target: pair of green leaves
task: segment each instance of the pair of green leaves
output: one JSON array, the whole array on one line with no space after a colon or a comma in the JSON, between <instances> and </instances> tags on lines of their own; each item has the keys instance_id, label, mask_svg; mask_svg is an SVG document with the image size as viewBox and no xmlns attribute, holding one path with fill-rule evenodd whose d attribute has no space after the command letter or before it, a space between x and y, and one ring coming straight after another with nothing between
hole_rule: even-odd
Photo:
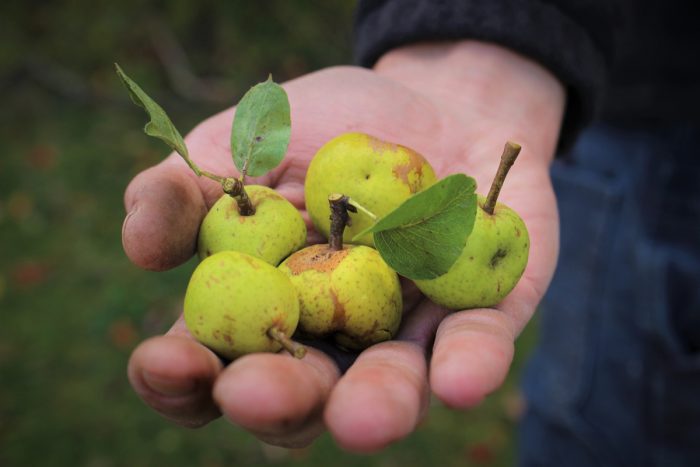
<instances>
[{"instance_id":1,"label":"pair of green leaves","mask_svg":"<svg viewBox=\"0 0 700 467\"><path fill-rule=\"evenodd\" d=\"M373 232L375 245L386 262L401 275L413 279L430 279L445 274L458 258L473 227L476 209L475 180L462 174L456 174L447 177L422 192L414 195L393 211L356 237ZM253 87L245 94L237 106L231 134L231 147L234 164L243 176L262 176L280 164L286 152L291 133L290 106L284 89L269 79ZM204 175L222 181L222 177L202 171L191 159L183 138L163 109L115 64L116 71L134 102L146 111L150 119L144 129L145 133L162 140L182 157L197 176Z\"/></svg>"},{"instance_id":2,"label":"pair of green leaves","mask_svg":"<svg viewBox=\"0 0 700 467\"><path fill-rule=\"evenodd\" d=\"M262 176L280 164L286 152L291 132L290 106L286 93L282 87L273 82L270 76L268 80L253 87L245 94L237 106L231 134L231 147L234 164L242 175ZM133 101L148 113L150 120L144 128L145 133L162 140L182 157L197 175L202 175L202 171L191 159L183 138L163 109L152 99L132 80L125 74L119 65L115 64L117 74L127 89Z\"/></svg>"}]
</instances>

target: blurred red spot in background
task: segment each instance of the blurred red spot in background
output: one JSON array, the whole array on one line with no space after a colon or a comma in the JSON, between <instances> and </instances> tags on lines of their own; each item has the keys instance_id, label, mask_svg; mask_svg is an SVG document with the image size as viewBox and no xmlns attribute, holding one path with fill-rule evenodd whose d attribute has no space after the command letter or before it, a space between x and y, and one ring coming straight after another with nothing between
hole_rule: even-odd
<instances>
[{"instance_id":1,"label":"blurred red spot in background","mask_svg":"<svg viewBox=\"0 0 700 467\"><path fill-rule=\"evenodd\" d=\"M9 217L18 222L25 220L32 214L34 207L34 200L27 192L13 192L8 198L6 205L6 209Z\"/></svg>"},{"instance_id":2,"label":"blurred red spot in background","mask_svg":"<svg viewBox=\"0 0 700 467\"><path fill-rule=\"evenodd\" d=\"M130 350L138 340L138 332L130 319L121 319L114 322L109 326L108 333L109 341L116 347L121 350Z\"/></svg>"},{"instance_id":3,"label":"blurred red spot in background","mask_svg":"<svg viewBox=\"0 0 700 467\"><path fill-rule=\"evenodd\" d=\"M483 465L489 465L494 462L495 458L492 448L488 444L484 443L477 443L469 447L467 455L470 461L476 464Z\"/></svg>"},{"instance_id":4,"label":"blurred red spot in background","mask_svg":"<svg viewBox=\"0 0 700 467\"><path fill-rule=\"evenodd\" d=\"M57 149L53 146L45 144L41 144L30 148L26 155L26 161L31 168L39 170L49 170L55 167L58 153Z\"/></svg>"},{"instance_id":5,"label":"blurred red spot in background","mask_svg":"<svg viewBox=\"0 0 700 467\"><path fill-rule=\"evenodd\" d=\"M49 270L48 265L37 261L30 260L19 263L15 266L11 273L12 281L15 285L21 288L32 288L44 282L48 276Z\"/></svg>"}]
</instances>

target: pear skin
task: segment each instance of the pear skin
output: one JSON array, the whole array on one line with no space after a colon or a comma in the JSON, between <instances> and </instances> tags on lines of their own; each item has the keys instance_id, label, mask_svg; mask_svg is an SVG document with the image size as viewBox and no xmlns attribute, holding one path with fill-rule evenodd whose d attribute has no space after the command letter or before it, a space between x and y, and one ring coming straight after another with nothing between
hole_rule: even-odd
<instances>
[{"instance_id":1,"label":"pear skin","mask_svg":"<svg viewBox=\"0 0 700 467\"><path fill-rule=\"evenodd\" d=\"M217 252L230 250L244 252L276 266L291 253L303 247L306 241L306 226L298 210L286 199L269 187L257 185L246 186L246 191L255 209L255 214L248 216L240 215L238 204L234 198L226 194L217 200L205 217L200 227L198 242L198 255L203 259Z\"/></svg>"},{"instance_id":2,"label":"pear skin","mask_svg":"<svg viewBox=\"0 0 700 467\"><path fill-rule=\"evenodd\" d=\"M501 302L516 285L523 273L527 264L530 243L527 229L523 221L514 210L501 203L497 203L492 216L482 209L486 198L478 196L478 205L473 229L459 258L446 274L433 279L414 281L419 289L434 302L451 309L456 310L491 307Z\"/></svg>"},{"instance_id":3,"label":"pear skin","mask_svg":"<svg viewBox=\"0 0 700 467\"><path fill-rule=\"evenodd\" d=\"M342 193L366 208L378 217L382 217L397 207L410 196L426 188L436 182L435 172L426 159L415 151L403 146L382 141L374 137L360 133L345 133L331 140L319 150L310 163L305 180L305 194L306 208L317 231L329 238L330 230L328 196L334 193ZM343 238L346 243L374 222L365 215L353 216L352 223L346 228ZM372 235L368 234L354 242L373 247Z\"/></svg>"},{"instance_id":4,"label":"pear skin","mask_svg":"<svg viewBox=\"0 0 700 467\"><path fill-rule=\"evenodd\" d=\"M235 251L222 251L206 258L198 265L190 279L184 302L184 320L189 331L197 340L223 357L234 359L244 354L255 352L277 352L282 346L270 336L270 329L275 328L289 337L295 332L299 318L299 299L295 288L287 276L275 267L260 259Z\"/></svg>"},{"instance_id":5,"label":"pear skin","mask_svg":"<svg viewBox=\"0 0 700 467\"><path fill-rule=\"evenodd\" d=\"M332 336L340 346L350 349L362 349L379 342L391 339L399 328L402 311L402 296L398 275L389 268L375 249L360 245L346 245L340 250L333 250L325 244L308 247L291 255L279 267L291 280L296 287L300 298L300 317L299 328L304 334L315 337Z\"/></svg>"}]
</instances>

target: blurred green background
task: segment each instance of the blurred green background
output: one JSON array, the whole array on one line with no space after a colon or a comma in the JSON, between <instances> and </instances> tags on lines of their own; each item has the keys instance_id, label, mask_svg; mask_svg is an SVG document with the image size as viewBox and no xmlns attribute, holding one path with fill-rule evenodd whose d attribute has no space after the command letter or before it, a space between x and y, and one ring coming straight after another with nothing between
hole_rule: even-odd
<instances>
[{"instance_id":1,"label":"blurred green background","mask_svg":"<svg viewBox=\"0 0 700 467\"><path fill-rule=\"evenodd\" d=\"M133 175L164 158L167 148L141 133L146 115L132 106L112 70L116 60L163 105L184 133L204 118L235 103L246 89L271 74L280 82L325 66L351 63L351 31L354 2L343 0L209 1L69 0L49 2L4 2L0 8L0 310L0 466L189 466L260 465L335 466L512 465L515 426L523 405L516 387L521 364L535 337L530 328L518 342L517 360L508 383L477 409L466 413L451 411L434 402L428 418L412 436L369 458L342 452L327 434L307 449L287 450L265 445L222 419L196 431L177 427L146 408L129 387L124 370L131 350L145 337L164 332L177 314L193 262L166 273L143 272L129 263L121 250L122 192Z\"/></svg>"}]
</instances>

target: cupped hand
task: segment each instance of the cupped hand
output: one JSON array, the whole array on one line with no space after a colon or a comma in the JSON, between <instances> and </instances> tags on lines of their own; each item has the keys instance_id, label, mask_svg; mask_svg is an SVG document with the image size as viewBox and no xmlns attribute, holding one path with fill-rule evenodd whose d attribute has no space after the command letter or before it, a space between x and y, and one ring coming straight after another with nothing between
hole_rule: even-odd
<instances>
[{"instance_id":1,"label":"cupped hand","mask_svg":"<svg viewBox=\"0 0 700 467\"><path fill-rule=\"evenodd\" d=\"M531 238L530 260L522 279L510 295L495 308L449 312L431 303L405 280L405 312L401 329L395 340L372 346L361 353L347 371L341 372L333 357L313 347L301 361L283 353L246 355L225 366L215 354L192 339L180 318L166 334L144 341L131 355L128 372L133 387L149 406L175 422L196 428L222 415L266 442L288 447L307 445L327 428L341 447L356 452L372 452L411 433L426 412L431 392L451 408L473 407L503 382L512 360L514 341L534 312L550 280L556 261L558 242L558 216L547 169L557 140L564 101L564 90L552 75L531 61L496 46L468 41L401 48L386 54L372 70L349 67L329 68L284 84L292 108L292 133L287 155L278 169L251 182L272 186L301 210L310 229L309 242L323 241L313 230L304 209L303 183L308 162L325 142L344 132L359 131L413 148L426 156L441 177L460 171L476 178L480 193L486 194L505 141L514 140L524 147L499 199L514 208L526 222ZM171 157L138 175L127 188L125 199L127 214L123 228L123 245L132 262L151 271L176 267L191 257L195 250L198 227L207 210L221 194L220 186L208 179L196 177L178 156ZM235 109L230 109L201 123L185 138L192 158L203 169L222 175L236 175L229 150L230 126Z\"/></svg>"}]
</instances>

